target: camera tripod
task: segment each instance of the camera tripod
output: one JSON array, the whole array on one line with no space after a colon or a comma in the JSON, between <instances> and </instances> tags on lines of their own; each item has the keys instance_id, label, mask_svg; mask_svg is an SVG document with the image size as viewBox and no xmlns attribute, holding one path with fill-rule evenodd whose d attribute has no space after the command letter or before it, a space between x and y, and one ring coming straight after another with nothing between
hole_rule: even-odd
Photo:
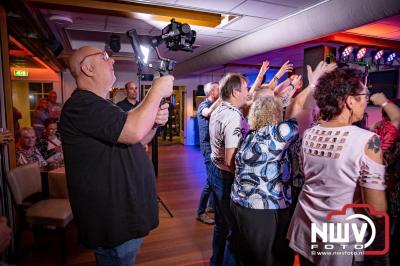
<instances>
[{"instance_id":1,"label":"camera tripod","mask_svg":"<svg viewBox=\"0 0 400 266\"><path fill-rule=\"evenodd\" d=\"M157 137L158 137L159 130L158 129L152 141L152 160L155 172L156 177L158 178L158 141ZM158 201L168 213L171 218L173 218L174 217L171 211L170 211L168 207L163 201L159 195L157 193L157 199Z\"/></svg>"}]
</instances>

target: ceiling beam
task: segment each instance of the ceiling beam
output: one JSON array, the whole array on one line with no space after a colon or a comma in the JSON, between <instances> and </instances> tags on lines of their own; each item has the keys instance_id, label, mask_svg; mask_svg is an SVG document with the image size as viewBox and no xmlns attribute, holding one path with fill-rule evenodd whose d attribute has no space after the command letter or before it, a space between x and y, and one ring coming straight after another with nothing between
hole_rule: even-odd
<instances>
[{"instance_id":1,"label":"ceiling beam","mask_svg":"<svg viewBox=\"0 0 400 266\"><path fill-rule=\"evenodd\" d=\"M132 18L139 19L144 19L160 21L169 21L173 18L182 23L188 23L189 25L193 25L211 27L215 27L221 23L222 16L220 14L184 9L165 6L160 6L147 4L115 1L111 2L98 0L83 0L79 1L73 0L61 0L57 1L51 0L31 0L30 4L35 7L39 8L78 12L84 12L97 14Z\"/></svg>"},{"instance_id":2,"label":"ceiling beam","mask_svg":"<svg viewBox=\"0 0 400 266\"><path fill-rule=\"evenodd\" d=\"M325 42L334 42L346 44L350 44L360 46L375 47L391 49L400 49L400 42L396 41L371 37L353 34L347 33L336 33L319 39Z\"/></svg>"}]
</instances>

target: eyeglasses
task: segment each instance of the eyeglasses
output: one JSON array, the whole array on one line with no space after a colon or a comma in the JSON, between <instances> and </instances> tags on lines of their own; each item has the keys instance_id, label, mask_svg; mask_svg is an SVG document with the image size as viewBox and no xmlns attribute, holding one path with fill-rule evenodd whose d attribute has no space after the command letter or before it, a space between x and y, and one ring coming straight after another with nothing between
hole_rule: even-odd
<instances>
[{"instance_id":1,"label":"eyeglasses","mask_svg":"<svg viewBox=\"0 0 400 266\"><path fill-rule=\"evenodd\" d=\"M98 52L91 54L85 56L80 62L80 64L82 64L86 58L90 57L91 56L102 55L102 59L107 62L110 58L110 57L106 51L101 51L103 52Z\"/></svg>"},{"instance_id":2,"label":"eyeglasses","mask_svg":"<svg viewBox=\"0 0 400 266\"><path fill-rule=\"evenodd\" d=\"M371 94L369 90L367 90L366 93L352 94L352 96L358 96L365 95L366 100L369 101L370 97Z\"/></svg>"}]
</instances>

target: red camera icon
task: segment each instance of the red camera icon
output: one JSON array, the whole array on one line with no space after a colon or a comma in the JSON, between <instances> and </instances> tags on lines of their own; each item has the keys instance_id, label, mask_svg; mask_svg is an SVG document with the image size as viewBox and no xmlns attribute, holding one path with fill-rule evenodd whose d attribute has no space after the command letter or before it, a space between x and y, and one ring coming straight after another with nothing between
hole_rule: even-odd
<instances>
[{"instance_id":1,"label":"red camera icon","mask_svg":"<svg viewBox=\"0 0 400 266\"><path fill-rule=\"evenodd\" d=\"M370 215L374 215L381 216L384 218L385 242L383 250L366 250L363 255L382 255L386 254L389 250L389 244L390 240L389 233L389 217L387 213L383 211L376 211L371 205L367 204L345 204L341 210L337 210L329 212L326 217L329 220L331 220L333 216L346 216L347 209L362 209L367 211Z\"/></svg>"}]
</instances>

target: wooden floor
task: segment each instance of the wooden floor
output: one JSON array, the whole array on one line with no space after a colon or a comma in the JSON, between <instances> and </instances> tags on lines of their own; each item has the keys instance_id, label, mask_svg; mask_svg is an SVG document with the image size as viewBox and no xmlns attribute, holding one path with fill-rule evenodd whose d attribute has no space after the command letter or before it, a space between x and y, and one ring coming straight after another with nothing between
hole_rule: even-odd
<instances>
[{"instance_id":1,"label":"wooden floor","mask_svg":"<svg viewBox=\"0 0 400 266\"><path fill-rule=\"evenodd\" d=\"M159 266L180 265L208 265L208 260L211 254L212 226L203 224L195 220L197 206L201 190L204 184L206 176L202 157L198 149L194 147L178 145L164 146L159 148L159 163L158 194L173 214L175 218L171 218L160 204L160 224L158 228L152 231L150 235L146 237L137 257L136 265L145 266L155 265ZM51 234L36 239L34 244L30 233L25 231L23 239L24 245L19 265L37 266L58 265L60 261L59 252L59 244L57 235ZM95 259L91 251L79 244L77 238L76 227L73 222L68 228L67 245L67 265L82 266L90 266L95 265Z\"/></svg>"}]
</instances>

